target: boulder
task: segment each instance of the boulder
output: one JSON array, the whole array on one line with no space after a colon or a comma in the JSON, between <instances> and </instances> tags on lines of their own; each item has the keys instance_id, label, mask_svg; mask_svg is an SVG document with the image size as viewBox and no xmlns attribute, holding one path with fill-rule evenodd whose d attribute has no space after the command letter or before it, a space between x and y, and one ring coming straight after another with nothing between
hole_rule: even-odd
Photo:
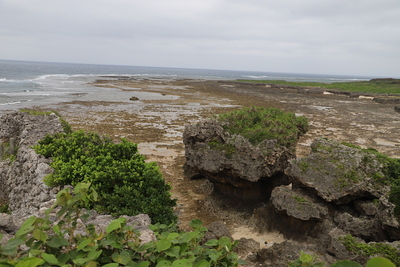
<instances>
[{"instance_id":1,"label":"boulder","mask_svg":"<svg viewBox=\"0 0 400 267\"><path fill-rule=\"evenodd\" d=\"M270 200L272 204L278 212L282 212L290 216L300 220L307 221L312 220L321 221L328 216L328 208L322 203L306 195L304 191L300 189L292 190L291 186L280 186L275 188L272 192Z\"/></svg>"},{"instance_id":2,"label":"boulder","mask_svg":"<svg viewBox=\"0 0 400 267\"><path fill-rule=\"evenodd\" d=\"M383 177L383 163L377 158L376 154L353 147L346 146L335 141L324 138L317 138L311 145L312 151L308 157L291 161L289 166L284 172L292 179L294 185L312 190L320 197L327 202L331 202L335 204L345 204L357 199L378 199L383 195L387 195L391 187L382 184L377 177Z\"/></svg>"},{"instance_id":3,"label":"boulder","mask_svg":"<svg viewBox=\"0 0 400 267\"><path fill-rule=\"evenodd\" d=\"M257 145L253 145L245 138L240 135L232 135L224 130L222 123L212 119L200 122L194 125L187 125L184 130L183 139L185 146L186 165L185 168L186 173L190 173L193 178L195 173L210 179L215 185L215 189L227 195L247 198L253 198L264 197L265 193L252 191L255 186L259 190L266 187L256 183L272 180L275 175L283 172L288 165L288 160L295 157L294 152L286 147L278 145L276 140L265 140ZM239 192L232 192L239 188Z\"/></svg>"},{"instance_id":4,"label":"boulder","mask_svg":"<svg viewBox=\"0 0 400 267\"><path fill-rule=\"evenodd\" d=\"M244 237L239 239L239 243L237 245L234 250L240 256L245 259L249 258L249 260L254 260L254 253L258 251L260 248L260 243L251 238L244 238Z\"/></svg>"}]
</instances>

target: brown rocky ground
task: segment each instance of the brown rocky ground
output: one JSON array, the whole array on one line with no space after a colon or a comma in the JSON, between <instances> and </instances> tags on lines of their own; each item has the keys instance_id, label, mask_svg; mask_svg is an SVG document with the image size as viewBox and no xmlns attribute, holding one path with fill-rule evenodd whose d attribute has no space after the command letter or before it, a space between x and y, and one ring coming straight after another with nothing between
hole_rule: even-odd
<instances>
[{"instance_id":1,"label":"brown rocky ground","mask_svg":"<svg viewBox=\"0 0 400 267\"><path fill-rule=\"evenodd\" d=\"M207 185L201 180L188 180L184 178L182 167L185 161L182 134L185 125L193 123L216 114L248 106L275 107L309 117L310 131L300 140L297 150L298 158L308 154L310 142L318 135L357 144L363 147L372 147L393 157L400 157L400 114L394 111L394 105L377 103L369 99L327 94L309 94L299 93L296 89L272 88L268 86L243 84L229 81L134 79L128 77L110 78L106 77L93 84L97 86L117 89L114 94L128 94L140 100L110 101L84 101L66 102L51 106L52 110L58 111L72 126L75 130L82 129L93 131L108 135L117 139L122 137L139 144L139 149L149 160L158 162L166 180L173 185L172 195L178 199L178 211L182 228L186 228L190 219L199 218L206 224L218 220L224 221L237 236L253 237L260 241L282 241L280 234L256 234L251 229L253 223L251 211L243 210L234 201L218 201L207 194Z\"/></svg>"}]
</instances>

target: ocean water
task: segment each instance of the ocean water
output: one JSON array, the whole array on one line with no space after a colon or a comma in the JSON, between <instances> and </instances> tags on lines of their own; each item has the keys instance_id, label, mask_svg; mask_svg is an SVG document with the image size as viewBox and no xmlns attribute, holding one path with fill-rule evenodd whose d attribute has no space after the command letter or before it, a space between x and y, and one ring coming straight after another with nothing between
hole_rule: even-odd
<instances>
[{"instance_id":1,"label":"ocean water","mask_svg":"<svg viewBox=\"0 0 400 267\"><path fill-rule=\"evenodd\" d=\"M310 74L283 73L267 72L241 71L217 70L173 68L126 66L60 63L35 62L0 60L0 110L16 110L41 104L61 102L70 100L73 95L75 101L81 94L107 94L106 88L93 87L88 84L104 75L111 76L126 75L145 78L172 79L192 79L225 80L245 79L266 80L309 81L323 82L327 83L351 81L368 80L375 77Z\"/></svg>"}]
</instances>

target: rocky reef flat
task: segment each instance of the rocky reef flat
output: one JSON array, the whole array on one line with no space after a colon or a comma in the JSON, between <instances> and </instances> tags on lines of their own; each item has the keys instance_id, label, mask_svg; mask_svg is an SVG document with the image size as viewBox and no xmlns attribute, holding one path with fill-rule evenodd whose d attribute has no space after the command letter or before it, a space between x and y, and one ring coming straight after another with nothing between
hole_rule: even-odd
<instances>
[{"instance_id":1,"label":"rocky reef flat","mask_svg":"<svg viewBox=\"0 0 400 267\"><path fill-rule=\"evenodd\" d=\"M184 180L183 167L185 161L182 135L185 125L198 122L213 115L248 106L275 107L308 117L311 129L299 140L296 152L298 158L307 156L312 142L316 137L324 137L356 144L364 148L371 147L392 157L400 157L400 139L397 134L400 129L400 116L394 109L395 104L382 104L360 96L356 98L344 95L310 91L277 86L242 83L231 81L140 79L126 76L107 78L97 81L92 85L115 90L117 101L98 101L94 99L90 101L61 102L33 108L58 111L72 126L74 130L83 129L97 132L108 135L116 139L123 137L138 144L140 152L147 156L148 160L158 162L166 180L173 184L173 193L179 200L182 224L186 224L193 218L200 218L208 223L220 218L233 223L238 220L227 213L215 211L213 207L209 208L202 191L206 190L199 187L201 182ZM117 94L127 95L126 101L121 101ZM129 100L136 96L138 100Z\"/></svg>"}]
</instances>

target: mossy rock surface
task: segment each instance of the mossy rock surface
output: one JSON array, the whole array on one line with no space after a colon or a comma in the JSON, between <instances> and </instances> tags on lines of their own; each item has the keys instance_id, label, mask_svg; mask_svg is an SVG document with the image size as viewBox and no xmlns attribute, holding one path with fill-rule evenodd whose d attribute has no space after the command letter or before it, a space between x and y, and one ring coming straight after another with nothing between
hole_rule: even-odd
<instances>
[{"instance_id":1,"label":"mossy rock surface","mask_svg":"<svg viewBox=\"0 0 400 267\"><path fill-rule=\"evenodd\" d=\"M350 202L355 199L364 198L370 199L379 198L389 192L390 187L385 184L383 180L385 176L384 172L385 165L381 158L375 153L352 146L342 144L335 141L324 138L317 138L311 145L312 151L308 157L291 161L290 167L286 170L286 174L293 178L295 183L302 187L310 188L316 192L318 196L328 202L332 202L336 204L345 204Z\"/></svg>"}]
</instances>

